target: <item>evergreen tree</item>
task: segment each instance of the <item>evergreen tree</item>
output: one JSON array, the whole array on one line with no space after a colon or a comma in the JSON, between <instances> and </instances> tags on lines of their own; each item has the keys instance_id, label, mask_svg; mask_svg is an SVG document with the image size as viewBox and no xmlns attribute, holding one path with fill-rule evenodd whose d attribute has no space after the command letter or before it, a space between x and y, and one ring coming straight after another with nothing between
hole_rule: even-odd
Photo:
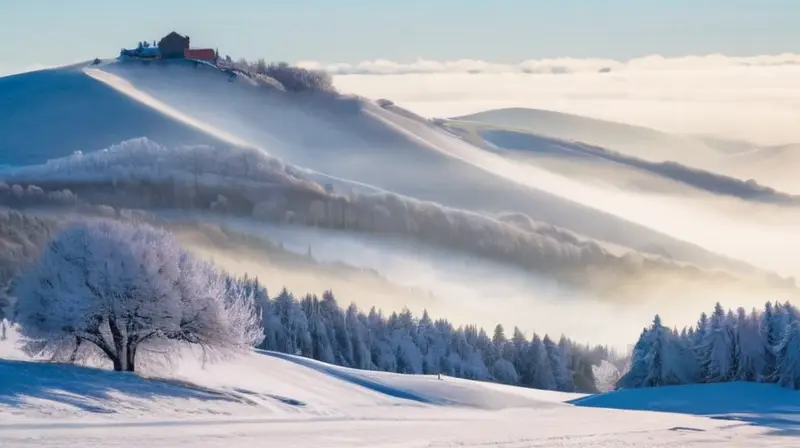
<instances>
[{"instance_id":1,"label":"evergreen tree","mask_svg":"<svg viewBox=\"0 0 800 448\"><path fill-rule=\"evenodd\" d=\"M366 370L375 368L371 360L371 356L368 343L368 329L365 323L366 317L360 312L355 304L351 304L347 309L345 316L345 323L348 334L350 338L350 345L353 356L352 367Z\"/></svg>"},{"instance_id":2,"label":"evergreen tree","mask_svg":"<svg viewBox=\"0 0 800 448\"><path fill-rule=\"evenodd\" d=\"M764 347L765 359L765 368L764 377L765 381L774 381L775 377L775 373L777 366L777 359L775 355L775 348L781 341L782 334L775 317L774 309L771 302L766 302L764 311L760 320L760 330Z\"/></svg>"},{"instance_id":3,"label":"evergreen tree","mask_svg":"<svg viewBox=\"0 0 800 448\"><path fill-rule=\"evenodd\" d=\"M547 350L542 340L538 335L534 334L532 341L529 347L529 356L531 363L528 369L525 384L534 388L548 390L553 390L557 387L555 378L553 374L553 369L550 362Z\"/></svg>"},{"instance_id":4,"label":"evergreen tree","mask_svg":"<svg viewBox=\"0 0 800 448\"><path fill-rule=\"evenodd\" d=\"M574 387L572 380L572 376L567 368L566 362L564 354L554 342L546 334L543 341L551 367L556 385L556 389L562 391L569 392L573 391Z\"/></svg>"},{"instance_id":5,"label":"evergreen tree","mask_svg":"<svg viewBox=\"0 0 800 448\"><path fill-rule=\"evenodd\" d=\"M776 380L781 386L793 389L800 389L800 321L793 319L787 326L782 340L776 348L777 361L776 376Z\"/></svg>"},{"instance_id":6,"label":"evergreen tree","mask_svg":"<svg viewBox=\"0 0 800 448\"><path fill-rule=\"evenodd\" d=\"M743 308L738 308L737 313L736 338L736 351L737 369L732 378L739 381L761 381L763 377L767 372L766 365L766 348L761 334L759 317L755 309L748 315Z\"/></svg>"},{"instance_id":7,"label":"evergreen tree","mask_svg":"<svg viewBox=\"0 0 800 448\"><path fill-rule=\"evenodd\" d=\"M709 328L701 343L701 361L702 369L705 375L705 381L710 382L722 382L730 380L734 365L733 355L734 351L733 338L733 333L721 304L717 302L713 313L709 321Z\"/></svg>"},{"instance_id":8,"label":"evergreen tree","mask_svg":"<svg viewBox=\"0 0 800 448\"><path fill-rule=\"evenodd\" d=\"M650 328L643 331L633 351L630 370L618 380L618 387L626 388L649 387L684 384L693 382L697 379L699 369L694 352L690 346L680 339L680 336L663 326L660 316L656 315Z\"/></svg>"}]
</instances>

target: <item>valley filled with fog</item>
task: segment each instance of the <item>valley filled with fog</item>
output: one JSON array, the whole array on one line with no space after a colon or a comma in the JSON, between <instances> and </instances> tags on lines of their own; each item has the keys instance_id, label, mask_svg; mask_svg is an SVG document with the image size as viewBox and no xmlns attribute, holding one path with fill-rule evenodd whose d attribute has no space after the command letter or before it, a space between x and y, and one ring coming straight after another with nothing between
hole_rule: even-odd
<instances>
[{"instance_id":1,"label":"valley filled with fog","mask_svg":"<svg viewBox=\"0 0 800 448\"><path fill-rule=\"evenodd\" d=\"M67 190L76 196L70 212L106 205L116 217L125 209L146 211L153 220L182 220L264 237L281 257L188 231L181 235L189 247L231 270L263 278L270 291L286 287L308 293L331 289L364 307L427 309L462 323L518 325L552 333L566 333L587 341L602 333L605 343L624 347L647 317L657 311L682 326L719 299L749 307L795 297L800 258L787 249L797 241L798 201L786 183L771 183L775 157L791 157L789 128L770 136L726 134L726 128L745 132L734 112L717 115L702 129L658 119L672 100L708 114L718 107L713 89L696 98L699 86L716 85L706 67L719 65L718 78L748 71L734 81L754 93L740 96L742 115L754 101L768 102L771 94L758 89L758 72L772 71L781 80L795 69L771 60L706 59L695 61L636 61L599 72L590 68L602 62L542 62L535 68L486 66L476 74L465 74L472 66L374 68L332 70L340 94L288 94L260 79L221 73L213 68L176 63L154 69L132 60L3 77L0 83L15 86L29 101L3 129L13 150L2 172L8 201L36 213L49 213L48 206L15 195L13 185L34 185L46 194ZM37 98L45 99L41 84L62 82L83 95L49 110L75 138L65 147L55 133L26 137L19 131L39 119ZM70 115L98 113L100 104L111 104L128 119L111 122L101 134L80 133L80 123L67 120ZM786 111L777 103L758 110L779 124ZM538 81L521 90L507 82L522 77ZM506 101L489 111L479 95ZM515 92L516 103L504 99L503 89ZM764 162L741 164L762 154ZM409 91L422 78L426 88ZM456 81L439 85L443 76ZM574 85L569 95L559 88Z\"/></svg>"}]
</instances>

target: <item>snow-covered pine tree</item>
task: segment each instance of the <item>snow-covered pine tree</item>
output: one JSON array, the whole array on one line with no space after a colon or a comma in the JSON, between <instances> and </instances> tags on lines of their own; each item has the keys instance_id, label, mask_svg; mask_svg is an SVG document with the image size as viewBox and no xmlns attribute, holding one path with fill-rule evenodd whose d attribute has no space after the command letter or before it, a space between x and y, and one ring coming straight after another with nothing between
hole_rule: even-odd
<instances>
[{"instance_id":1,"label":"snow-covered pine tree","mask_svg":"<svg viewBox=\"0 0 800 448\"><path fill-rule=\"evenodd\" d=\"M737 311L736 340L737 341L736 348L737 369L732 379L740 381L761 381L766 372L766 347L763 340L760 328L760 320L757 312L754 308L749 315L740 307Z\"/></svg>"},{"instance_id":2,"label":"snow-covered pine tree","mask_svg":"<svg viewBox=\"0 0 800 448\"><path fill-rule=\"evenodd\" d=\"M706 313L702 312L697 322L692 346L698 359L702 360L704 356L702 345L709 328L709 321ZM709 373L705 370L706 366L701 361L700 366L700 374L701 378L706 378Z\"/></svg>"},{"instance_id":3,"label":"snow-covered pine tree","mask_svg":"<svg viewBox=\"0 0 800 448\"><path fill-rule=\"evenodd\" d=\"M724 382L730 380L734 364L733 355L734 351L733 330L719 301L715 306L714 312L709 320L709 328L701 343L700 349L702 370L706 376L704 378L706 382Z\"/></svg>"},{"instance_id":4,"label":"snow-covered pine tree","mask_svg":"<svg viewBox=\"0 0 800 448\"><path fill-rule=\"evenodd\" d=\"M660 316L656 315L650 328L644 329L633 351L630 370L619 379L618 387L623 388L653 387L669 385L687 384L695 381L698 375L699 367L693 350L672 331L663 326Z\"/></svg>"},{"instance_id":5,"label":"snow-covered pine tree","mask_svg":"<svg viewBox=\"0 0 800 448\"><path fill-rule=\"evenodd\" d=\"M764 381L775 381L775 373L777 366L777 359L775 353L775 347L781 342L782 334L782 330L779 326L775 318L775 311L772 303L768 301L765 304L764 311L761 316L760 321L760 331L762 339L762 343L765 348L765 364Z\"/></svg>"},{"instance_id":6,"label":"snow-covered pine tree","mask_svg":"<svg viewBox=\"0 0 800 448\"><path fill-rule=\"evenodd\" d=\"M517 327L515 327L510 346L512 352L510 359L521 381L523 377L523 373L530 362L528 355L528 347L529 343L523 332Z\"/></svg>"},{"instance_id":7,"label":"snow-covered pine tree","mask_svg":"<svg viewBox=\"0 0 800 448\"><path fill-rule=\"evenodd\" d=\"M545 335L543 342L551 367L556 385L556 389L560 391L570 392L574 390L574 386L571 373L567 368L567 364L564 354L554 342L550 339L548 335Z\"/></svg>"},{"instance_id":8,"label":"snow-covered pine tree","mask_svg":"<svg viewBox=\"0 0 800 448\"><path fill-rule=\"evenodd\" d=\"M345 322L350 339L350 343L353 353L353 367L366 370L374 368L371 360L371 356L368 343L368 329L365 324L366 317L360 312L355 304L351 304L347 309L345 316Z\"/></svg>"},{"instance_id":9,"label":"snow-covered pine tree","mask_svg":"<svg viewBox=\"0 0 800 448\"><path fill-rule=\"evenodd\" d=\"M738 371L738 366L739 362L738 355L739 353L737 331L738 320L736 315L729 309L726 314L724 325L730 335L731 345L730 349L731 353L731 365L727 377L732 380Z\"/></svg>"},{"instance_id":10,"label":"snow-covered pine tree","mask_svg":"<svg viewBox=\"0 0 800 448\"><path fill-rule=\"evenodd\" d=\"M332 343L332 348L337 364L349 367L354 366L354 357L352 344L345 321L345 316L343 311L339 306L332 291L329 290L324 292L320 304L320 309L322 316L327 328L328 337Z\"/></svg>"},{"instance_id":11,"label":"snow-covered pine tree","mask_svg":"<svg viewBox=\"0 0 800 448\"><path fill-rule=\"evenodd\" d=\"M794 320L787 326L782 340L776 348L777 362L776 375L776 380L781 386L793 389L800 389L800 321Z\"/></svg>"},{"instance_id":12,"label":"snow-covered pine tree","mask_svg":"<svg viewBox=\"0 0 800 448\"><path fill-rule=\"evenodd\" d=\"M526 373L525 384L534 388L548 390L555 390L557 386L553 373L553 369L550 362L547 350L541 338L535 333L529 348L529 359L532 361Z\"/></svg>"}]
</instances>

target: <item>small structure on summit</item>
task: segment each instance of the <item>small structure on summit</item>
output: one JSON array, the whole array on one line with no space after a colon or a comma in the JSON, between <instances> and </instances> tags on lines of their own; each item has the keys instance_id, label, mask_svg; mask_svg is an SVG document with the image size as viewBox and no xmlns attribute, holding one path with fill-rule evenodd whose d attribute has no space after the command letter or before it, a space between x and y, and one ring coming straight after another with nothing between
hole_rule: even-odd
<instances>
[{"instance_id":1,"label":"small structure on summit","mask_svg":"<svg viewBox=\"0 0 800 448\"><path fill-rule=\"evenodd\" d=\"M209 62L215 62L218 57L217 52L213 49L194 49L188 48L184 50L184 57L187 59L201 60Z\"/></svg>"},{"instance_id":2,"label":"small structure on summit","mask_svg":"<svg viewBox=\"0 0 800 448\"><path fill-rule=\"evenodd\" d=\"M158 42L158 46L162 58L185 58L185 51L190 48L190 36L183 36L174 31L164 37Z\"/></svg>"},{"instance_id":3,"label":"small structure on summit","mask_svg":"<svg viewBox=\"0 0 800 448\"><path fill-rule=\"evenodd\" d=\"M161 38L157 45L154 41L152 46L147 42L140 42L137 48L132 50L124 49L121 51L121 55L145 59L187 59L204 61L214 63L218 60L218 53L216 50L207 48L191 48L189 36L184 36L174 31Z\"/></svg>"}]
</instances>

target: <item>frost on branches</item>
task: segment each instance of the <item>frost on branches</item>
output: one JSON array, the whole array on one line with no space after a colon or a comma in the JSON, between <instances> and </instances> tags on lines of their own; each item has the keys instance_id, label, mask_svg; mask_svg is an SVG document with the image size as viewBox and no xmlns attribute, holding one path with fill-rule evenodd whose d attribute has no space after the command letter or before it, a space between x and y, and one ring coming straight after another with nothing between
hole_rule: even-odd
<instances>
[{"instance_id":1,"label":"frost on branches","mask_svg":"<svg viewBox=\"0 0 800 448\"><path fill-rule=\"evenodd\" d=\"M18 321L30 348L45 349L56 352L70 346L72 362L81 350L87 346L112 362L115 371L135 371L138 351L146 345L163 345L175 348L177 342L199 346L207 353L222 355L254 345L262 340L261 320L252 294L243 289L227 287L224 278L213 265L196 259L187 252L167 233L141 224L134 225L111 221L96 221L70 226L48 243L39 259L18 278L14 288L18 309Z\"/></svg>"}]
</instances>

